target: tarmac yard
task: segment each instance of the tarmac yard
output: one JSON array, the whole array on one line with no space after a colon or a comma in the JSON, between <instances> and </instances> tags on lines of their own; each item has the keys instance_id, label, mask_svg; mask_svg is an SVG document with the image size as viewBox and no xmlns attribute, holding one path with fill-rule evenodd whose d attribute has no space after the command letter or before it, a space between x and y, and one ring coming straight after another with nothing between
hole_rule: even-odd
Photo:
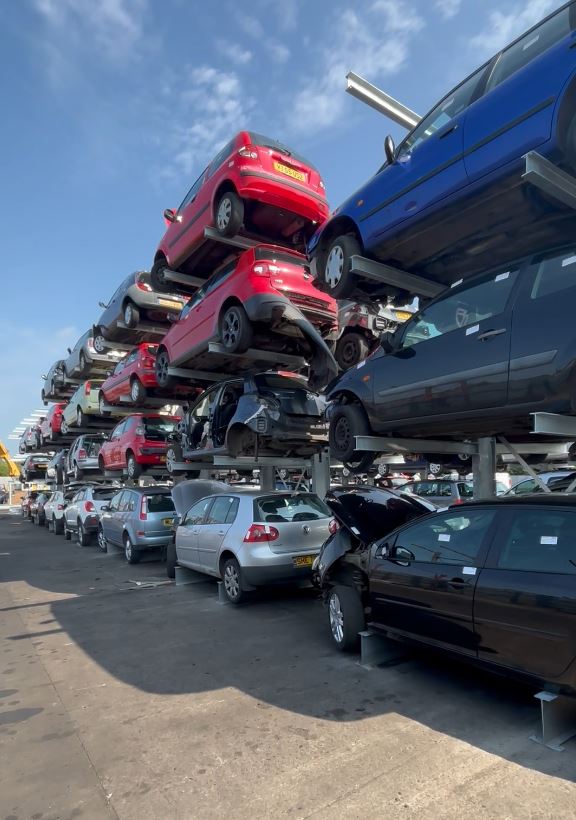
<instances>
[{"instance_id":1,"label":"tarmac yard","mask_svg":"<svg viewBox=\"0 0 576 820\"><path fill-rule=\"evenodd\" d=\"M313 589L268 591L241 608L219 604L213 579L177 588L166 580L164 565L152 560L130 567L122 556L102 554L96 546L82 548L12 515L1 515L0 530L0 820L62 820L104 818L171 820L290 818L387 820L391 818L552 818L576 818L576 741L569 741L561 754L528 740L537 727L538 709L532 690L441 658L410 651L399 659L374 669L360 667L357 657L338 654L331 646L324 608Z\"/></svg>"}]
</instances>

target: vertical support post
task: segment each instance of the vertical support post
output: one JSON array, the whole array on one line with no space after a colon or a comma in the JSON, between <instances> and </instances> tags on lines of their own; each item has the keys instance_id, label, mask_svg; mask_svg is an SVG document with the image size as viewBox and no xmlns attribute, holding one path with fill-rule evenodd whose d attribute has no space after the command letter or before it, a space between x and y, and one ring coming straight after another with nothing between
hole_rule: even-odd
<instances>
[{"instance_id":1,"label":"vertical support post","mask_svg":"<svg viewBox=\"0 0 576 820\"><path fill-rule=\"evenodd\" d=\"M325 498L330 488L330 462L328 450L325 450L312 457L311 472L311 491L315 493L321 499Z\"/></svg>"},{"instance_id":2,"label":"vertical support post","mask_svg":"<svg viewBox=\"0 0 576 820\"><path fill-rule=\"evenodd\" d=\"M261 490L268 492L275 490L275 467L265 466L260 468L260 484Z\"/></svg>"},{"instance_id":3,"label":"vertical support post","mask_svg":"<svg viewBox=\"0 0 576 820\"><path fill-rule=\"evenodd\" d=\"M472 456L473 466L474 499L487 499L494 498L496 494L495 489L496 451L495 439L492 437L483 437L478 439L478 454Z\"/></svg>"}]
</instances>

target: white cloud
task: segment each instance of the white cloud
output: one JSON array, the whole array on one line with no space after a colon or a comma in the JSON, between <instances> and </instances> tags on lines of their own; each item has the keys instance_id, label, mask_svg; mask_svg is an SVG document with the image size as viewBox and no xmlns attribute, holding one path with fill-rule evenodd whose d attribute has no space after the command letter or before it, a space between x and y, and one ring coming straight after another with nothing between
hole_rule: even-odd
<instances>
[{"instance_id":1,"label":"white cloud","mask_svg":"<svg viewBox=\"0 0 576 820\"><path fill-rule=\"evenodd\" d=\"M445 19L449 19L457 15L460 10L462 4L462 0L435 0L435 6L440 13Z\"/></svg>"},{"instance_id":2,"label":"white cloud","mask_svg":"<svg viewBox=\"0 0 576 820\"><path fill-rule=\"evenodd\" d=\"M289 48L282 44L270 42L266 44L266 48L270 55L273 61L279 64L283 64L288 60L290 56L290 52Z\"/></svg>"},{"instance_id":3,"label":"white cloud","mask_svg":"<svg viewBox=\"0 0 576 820\"><path fill-rule=\"evenodd\" d=\"M482 52L484 57L497 52L525 30L529 28L553 10L561 5L564 0L528 0L527 2L517 3L508 9L508 12L494 11L489 15L487 27L471 39L471 44L473 48Z\"/></svg>"},{"instance_id":4,"label":"white cloud","mask_svg":"<svg viewBox=\"0 0 576 820\"><path fill-rule=\"evenodd\" d=\"M373 82L381 78L399 71L407 59L410 40L422 29L424 22L403 0L375 0L363 17L349 8L339 12L326 32L326 39L331 45L321 50L321 69L308 84L297 92L294 102L290 107L290 125L296 129L308 132L328 127L341 117L345 101L343 90L345 74L351 69Z\"/></svg>"},{"instance_id":5,"label":"white cloud","mask_svg":"<svg viewBox=\"0 0 576 820\"><path fill-rule=\"evenodd\" d=\"M253 54L250 50L242 48L239 44L224 40L218 40L216 43L217 48L222 55L237 65L244 65L250 62L253 58Z\"/></svg>"}]
</instances>

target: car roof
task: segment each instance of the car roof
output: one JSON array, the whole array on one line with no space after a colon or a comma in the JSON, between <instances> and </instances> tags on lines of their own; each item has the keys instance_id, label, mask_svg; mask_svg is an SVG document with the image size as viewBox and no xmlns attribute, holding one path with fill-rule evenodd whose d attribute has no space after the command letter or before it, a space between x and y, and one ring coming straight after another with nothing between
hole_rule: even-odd
<instances>
[{"instance_id":1,"label":"car roof","mask_svg":"<svg viewBox=\"0 0 576 820\"><path fill-rule=\"evenodd\" d=\"M499 506L523 506L527 505L542 506L555 506L570 507L576 509L576 493L558 495L553 493L544 493L542 494L529 494L518 496L502 496L492 499L483 499L466 502L465 507L476 506L483 506L495 504Z\"/></svg>"}]
</instances>

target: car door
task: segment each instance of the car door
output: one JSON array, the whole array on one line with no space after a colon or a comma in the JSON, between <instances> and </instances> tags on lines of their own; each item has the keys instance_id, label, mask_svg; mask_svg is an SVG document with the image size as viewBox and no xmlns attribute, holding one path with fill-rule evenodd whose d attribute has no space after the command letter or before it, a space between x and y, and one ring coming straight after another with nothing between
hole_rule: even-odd
<instances>
[{"instance_id":1,"label":"car door","mask_svg":"<svg viewBox=\"0 0 576 820\"><path fill-rule=\"evenodd\" d=\"M123 465L123 437L126 432L130 419L126 419L118 425L113 432L110 443L111 463L116 470Z\"/></svg>"},{"instance_id":2,"label":"car door","mask_svg":"<svg viewBox=\"0 0 576 820\"><path fill-rule=\"evenodd\" d=\"M453 90L426 116L417 125L398 147L395 161L384 166L362 192L362 198L358 204L358 215L365 246L371 248L378 245L384 235L406 219L415 217L427 208L464 187L467 183L463 154L463 127L467 109L476 92L485 70L483 67Z\"/></svg>"},{"instance_id":3,"label":"car door","mask_svg":"<svg viewBox=\"0 0 576 820\"><path fill-rule=\"evenodd\" d=\"M564 7L506 48L493 64L483 97L471 105L464 125L465 165L469 180L473 182L537 147L550 138L556 100L568 79L576 70L575 42L572 30L575 16L574 9Z\"/></svg>"},{"instance_id":4,"label":"car door","mask_svg":"<svg viewBox=\"0 0 576 820\"><path fill-rule=\"evenodd\" d=\"M239 498L231 496L217 496L208 511L204 520L199 528L198 541L198 561L203 570L212 574L218 574L219 555L224 540L237 515L239 503Z\"/></svg>"},{"instance_id":5,"label":"car door","mask_svg":"<svg viewBox=\"0 0 576 820\"><path fill-rule=\"evenodd\" d=\"M487 506L474 509L457 509L435 514L402 529L390 544L387 556L382 544L373 548L369 573L369 593L374 625L444 648L453 649L468 655L476 655L477 647L473 618L473 602L476 583L492 534L495 510Z\"/></svg>"},{"instance_id":6,"label":"car door","mask_svg":"<svg viewBox=\"0 0 576 820\"><path fill-rule=\"evenodd\" d=\"M77 529L77 522L80 511L80 506L85 497L86 490L83 488L76 492L71 501L67 506L65 510L65 515L66 525L68 529L73 530Z\"/></svg>"},{"instance_id":7,"label":"car door","mask_svg":"<svg viewBox=\"0 0 576 820\"><path fill-rule=\"evenodd\" d=\"M198 238L198 223L209 206L209 198L201 191L206 174L205 169L188 192L176 212L175 219L169 226L164 240L167 244L172 264L176 265L186 257Z\"/></svg>"},{"instance_id":8,"label":"car door","mask_svg":"<svg viewBox=\"0 0 576 820\"><path fill-rule=\"evenodd\" d=\"M133 367L138 357L138 350L136 349L131 352L123 362L124 366L121 371L117 386L117 401L122 399L129 400L130 398L130 378L133 371Z\"/></svg>"},{"instance_id":9,"label":"car door","mask_svg":"<svg viewBox=\"0 0 576 820\"><path fill-rule=\"evenodd\" d=\"M576 657L576 511L567 506L531 505L524 503L506 507L500 511L500 523L494 543L477 584L474 613L477 631L480 637L479 658L552 680L561 676Z\"/></svg>"},{"instance_id":10,"label":"car door","mask_svg":"<svg viewBox=\"0 0 576 820\"><path fill-rule=\"evenodd\" d=\"M439 415L459 414L504 406L507 400L513 295L518 273L516 269L500 269L453 288L402 326L393 351L382 358L372 358L373 368L375 410L378 421L412 420Z\"/></svg>"},{"instance_id":11,"label":"car door","mask_svg":"<svg viewBox=\"0 0 576 820\"><path fill-rule=\"evenodd\" d=\"M122 526L120 518L120 511L124 498L128 491L120 490L110 501L108 511L102 511L100 519L106 539L117 545L122 545Z\"/></svg>"},{"instance_id":12,"label":"car door","mask_svg":"<svg viewBox=\"0 0 576 820\"><path fill-rule=\"evenodd\" d=\"M182 565L200 569L200 565L198 547L198 539L201 527L213 500L212 495L195 503L188 511L177 529L176 538L176 548L178 560Z\"/></svg>"},{"instance_id":13,"label":"car door","mask_svg":"<svg viewBox=\"0 0 576 820\"><path fill-rule=\"evenodd\" d=\"M573 327L574 317L573 306L576 302L576 246L562 251L536 256L522 277L522 286L514 312L512 327L509 400L512 405L529 404L531 410L545 409L549 401L556 410L558 402L565 399L566 411L571 412L570 398L572 391L573 333L567 330Z\"/></svg>"},{"instance_id":14,"label":"car door","mask_svg":"<svg viewBox=\"0 0 576 820\"><path fill-rule=\"evenodd\" d=\"M126 365L124 359L116 364L112 374L106 381L106 399L111 402L118 401L122 393L122 386L125 379L124 370Z\"/></svg>"}]
</instances>

